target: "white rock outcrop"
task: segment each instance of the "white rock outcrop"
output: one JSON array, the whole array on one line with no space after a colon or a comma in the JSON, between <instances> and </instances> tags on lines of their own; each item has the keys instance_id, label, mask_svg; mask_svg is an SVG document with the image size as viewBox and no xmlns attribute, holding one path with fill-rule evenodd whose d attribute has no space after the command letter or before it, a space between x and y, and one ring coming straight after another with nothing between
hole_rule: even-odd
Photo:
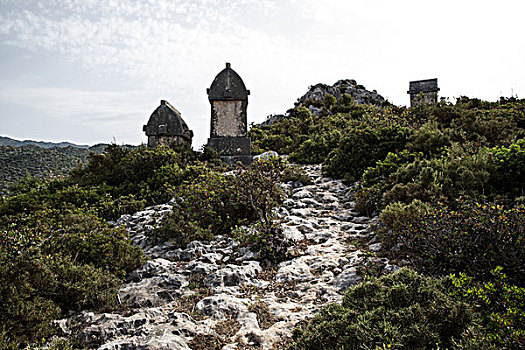
<instances>
[{"instance_id":1,"label":"white rock outcrop","mask_svg":"<svg viewBox=\"0 0 525 350\"><path fill-rule=\"evenodd\" d=\"M58 322L66 335L74 337L87 347L110 350L125 349L190 349L195 335L208 335L220 340L224 349L242 349L246 348L275 349L285 348L286 342L297 323L311 318L327 303L340 302L345 290L362 280L356 267L364 260L361 253L351 242L353 238L372 238L374 234L370 227L370 219L358 216L350 199L352 189L340 181L322 177L320 165L302 166L312 178L314 184L297 188L291 185L283 186L292 193L282 207L274 211L280 220L285 236L292 244L290 251L293 257L272 268L263 269L253 253L245 248L239 249L237 242L228 237L218 236L211 242L194 241L181 250L168 241L156 246L147 235L171 209L169 205L156 206L134 214L121 217L115 224L126 226L135 244L143 248L150 260L129 275L128 282L121 287L118 297L131 306L131 310L121 314L113 313L95 314L87 312ZM223 330L225 322L236 325L230 333ZM372 250L380 250L380 245L374 244Z\"/></svg>"}]
</instances>

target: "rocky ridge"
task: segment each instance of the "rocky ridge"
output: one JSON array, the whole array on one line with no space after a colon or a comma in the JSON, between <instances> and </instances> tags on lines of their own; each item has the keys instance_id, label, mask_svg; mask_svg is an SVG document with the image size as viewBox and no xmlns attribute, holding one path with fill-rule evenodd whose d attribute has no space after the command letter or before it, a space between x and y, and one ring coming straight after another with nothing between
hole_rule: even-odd
<instances>
[{"instance_id":1,"label":"rocky ridge","mask_svg":"<svg viewBox=\"0 0 525 350\"><path fill-rule=\"evenodd\" d=\"M276 211L287 239L294 243L289 251L291 257L274 268L262 268L254 253L240 246L232 238L220 236L209 242L193 241L183 250L168 242L155 246L147 235L171 209L170 205L155 206L134 214L121 217L116 224L126 226L135 244L143 248L149 259L143 266L130 274L128 282L119 290L119 299L131 307L125 313L98 313L86 312L57 322L65 336L72 337L87 347L105 349L285 349L294 328L299 322L309 319L328 303L341 301L344 290L362 280L357 268L365 263L367 254L352 244L352 240L361 240L373 250L380 248L370 227L372 219L358 216L350 199L352 189L338 180L322 177L320 165L303 166L313 180L313 185L288 184L283 186L290 192L289 198ZM384 268L392 270L396 268L383 260Z\"/></svg>"},{"instance_id":2,"label":"rocky ridge","mask_svg":"<svg viewBox=\"0 0 525 350\"><path fill-rule=\"evenodd\" d=\"M337 102L341 100L344 94L350 95L355 104L370 104L378 106L381 106L388 102L376 90L370 91L366 89L363 85L359 85L354 79L343 79L338 81L332 86L320 83L315 85L310 86L306 94L296 100L295 106L302 105L309 109L312 114L318 117L323 110L322 105L327 95L331 95L335 97ZM275 114L267 117L260 125L270 125L276 122L279 122L289 117L287 115L279 114Z\"/></svg>"},{"instance_id":3,"label":"rocky ridge","mask_svg":"<svg viewBox=\"0 0 525 350\"><path fill-rule=\"evenodd\" d=\"M330 94L335 97L338 102L344 94L350 95L356 104L371 104L381 106L386 100L375 90L369 91L362 85L358 85L356 81L352 79L344 79L338 81L332 86L320 83L309 87L309 91L304 95L298 99L296 105L301 104L305 104L308 100L317 101L323 101L326 95Z\"/></svg>"}]
</instances>

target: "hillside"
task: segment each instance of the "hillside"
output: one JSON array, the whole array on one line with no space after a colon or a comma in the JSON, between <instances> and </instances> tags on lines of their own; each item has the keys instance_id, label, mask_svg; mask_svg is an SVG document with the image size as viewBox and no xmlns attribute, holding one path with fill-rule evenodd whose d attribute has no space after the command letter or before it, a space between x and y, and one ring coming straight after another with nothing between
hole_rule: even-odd
<instances>
[{"instance_id":1,"label":"hillside","mask_svg":"<svg viewBox=\"0 0 525 350\"><path fill-rule=\"evenodd\" d=\"M70 170L87 161L90 153L101 154L108 145L106 144L99 144L92 146L77 145L65 142L55 143L28 140L20 141L5 137L0 137L0 196L9 194L9 187L16 183L28 175L37 178L47 178L67 174Z\"/></svg>"},{"instance_id":2,"label":"hillside","mask_svg":"<svg viewBox=\"0 0 525 350\"><path fill-rule=\"evenodd\" d=\"M525 176L525 100L501 98L496 103L463 97L456 101L406 108L383 103L360 103L347 92L337 97L329 93L307 97L288 111L284 118L250 129L254 154L272 150L289 157L261 157L249 167L227 166L208 148L199 153L183 147L133 148L109 145L104 154L97 154L63 178L35 183L20 183L15 194L0 201L0 348L97 349L145 348L216 349L222 348L303 350L308 349L522 349L525 345Z\"/></svg>"},{"instance_id":3,"label":"hillside","mask_svg":"<svg viewBox=\"0 0 525 350\"><path fill-rule=\"evenodd\" d=\"M0 194L4 195L8 194L8 189L10 185L14 184L27 175L39 178L43 178L66 174L71 169L86 161L90 150L76 147L65 147L43 148L38 146L26 145L23 146L0 146Z\"/></svg>"},{"instance_id":4,"label":"hillside","mask_svg":"<svg viewBox=\"0 0 525 350\"><path fill-rule=\"evenodd\" d=\"M331 113L324 105L342 105L347 104L351 102L358 105L369 105L380 106L389 105L389 102L382 97L376 90L370 91L352 79L343 79L330 86L326 84L320 83L310 86L305 94L297 99L295 106L302 106L308 109L312 115L317 116L322 114ZM290 117L288 114L269 115L261 124L266 126Z\"/></svg>"}]
</instances>

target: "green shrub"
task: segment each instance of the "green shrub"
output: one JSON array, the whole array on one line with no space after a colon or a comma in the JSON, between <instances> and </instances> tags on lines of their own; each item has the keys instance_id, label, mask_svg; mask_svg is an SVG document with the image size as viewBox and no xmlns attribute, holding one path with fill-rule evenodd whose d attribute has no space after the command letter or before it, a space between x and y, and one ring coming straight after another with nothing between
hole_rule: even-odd
<instances>
[{"instance_id":1,"label":"green shrub","mask_svg":"<svg viewBox=\"0 0 525 350\"><path fill-rule=\"evenodd\" d=\"M302 163L311 164L322 163L328 155L339 143L341 136L339 130L328 132L321 132L313 135L308 139L299 145L290 155L290 160Z\"/></svg>"},{"instance_id":2,"label":"green shrub","mask_svg":"<svg viewBox=\"0 0 525 350\"><path fill-rule=\"evenodd\" d=\"M370 126L367 121L364 121L360 126L348 130L342 137L339 146L329 156L325 164L326 173L332 177L339 178L343 178L347 181L353 182L359 180L367 167L374 166L378 160L383 160L389 152L395 152L403 149L407 140L408 133L407 129L395 123L385 122L379 122L379 125Z\"/></svg>"},{"instance_id":3,"label":"green shrub","mask_svg":"<svg viewBox=\"0 0 525 350\"><path fill-rule=\"evenodd\" d=\"M337 101L336 97L330 94L326 94L324 98L324 106L327 108L329 108L336 105Z\"/></svg>"},{"instance_id":4,"label":"green shrub","mask_svg":"<svg viewBox=\"0 0 525 350\"><path fill-rule=\"evenodd\" d=\"M283 173L281 180L281 182L286 183L290 181L298 181L302 183L304 185L309 185L312 183L312 179L310 177L300 166L294 164L286 167Z\"/></svg>"},{"instance_id":5,"label":"green shrub","mask_svg":"<svg viewBox=\"0 0 525 350\"><path fill-rule=\"evenodd\" d=\"M0 265L0 321L6 338L11 342L25 344L39 341L54 333L49 321L58 318L70 310L92 309L101 310L106 310L115 306L117 301L116 295L120 281L113 275L89 265L75 264L70 257L42 254L38 248L30 248L9 262L2 261Z\"/></svg>"},{"instance_id":6,"label":"green shrub","mask_svg":"<svg viewBox=\"0 0 525 350\"><path fill-rule=\"evenodd\" d=\"M407 145L407 149L411 152L416 153L421 152L425 154L436 154L440 153L441 149L446 146L450 146L450 138L441 130L436 122L432 121L424 124L418 129L414 133L411 137L409 142Z\"/></svg>"},{"instance_id":7,"label":"green shrub","mask_svg":"<svg viewBox=\"0 0 525 350\"><path fill-rule=\"evenodd\" d=\"M415 199L425 202L436 203L440 201L446 202L450 205L454 205L453 199L462 196L469 196L478 200L493 199L502 194L501 189L492 185L497 173L491 150L484 148L473 150L468 145L464 146L454 145L444 148L441 155L427 158L421 153L416 154L405 151L398 155L388 154L385 160L377 162L375 167L369 168L364 172L362 187L357 192L358 208L382 209L391 203L399 202L409 204Z\"/></svg>"},{"instance_id":8,"label":"green shrub","mask_svg":"<svg viewBox=\"0 0 525 350\"><path fill-rule=\"evenodd\" d=\"M398 153L389 152L384 160L377 161L374 167L367 168L364 172L362 178L361 186L357 188L355 193L356 203L356 209L360 214L370 216L375 212L384 207L383 199L382 197L384 192L392 187L390 176L396 172L401 167L417 158L420 154L414 154L410 153L406 150Z\"/></svg>"},{"instance_id":9,"label":"green shrub","mask_svg":"<svg viewBox=\"0 0 525 350\"><path fill-rule=\"evenodd\" d=\"M0 319L2 338L0 344L5 341L12 348L21 347L31 342L36 342L54 333L49 321L60 317L71 311L79 311L84 309L109 310L116 306L118 288L125 274L141 265L144 260L142 251L136 247L132 247L124 228L109 228L106 223L78 209L71 210L48 209L29 214L20 214L0 223Z\"/></svg>"},{"instance_id":10,"label":"green shrub","mask_svg":"<svg viewBox=\"0 0 525 350\"><path fill-rule=\"evenodd\" d=\"M265 226L260 222L259 222L249 227L241 227L234 231L233 234L234 238L239 242L241 246L249 247L251 251L257 254L259 259L263 264L268 266L277 264L284 260L288 257L287 250L290 244L285 238L282 228L278 225L273 225L269 227Z\"/></svg>"},{"instance_id":11,"label":"green shrub","mask_svg":"<svg viewBox=\"0 0 525 350\"><path fill-rule=\"evenodd\" d=\"M182 247L193 240L211 239L216 234L229 235L235 227L259 220L266 229L273 226L272 222L271 211L275 206L282 202L282 191L279 185L285 173L286 163L282 158L274 157L268 160L255 161L250 168L240 168L229 174L221 174L213 172L201 176L175 190L176 203L173 211L163 222L160 228L153 233L161 239L171 239Z\"/></svg>"},{"instance_id":12,"label":"green shrub","mask_svg":"<svg viewBox=\"0 0 525 350\"><path fill-rule=\"evenodd\" d=\"M5 225L0 225L1 232L0 239L0 256L5 259L10 259L32 247L39 247L43 254L68 256L78 264L89 264L107 271L119 277L124 277L126 273L142 265L144 257L140 248L132 246L124 227L116 228L111 228L98 218L78 210L72 210L61 211L56 209L36 212L30 215L22 215L11 217L11 221Z\"/></svg>"},{"instance_id":13,"label":"green shrub","mask_svg":"<svg viewBox=\"0 0 525 350\"><path fill-rule=\"evenodd\" d=\"M505 147L503 146L494 148L490 150L494 158L496 171L492 174L492 184L494 192L504 194L508 196L512 199L525 196L525 139L521 139Z\"/></svg>"},{"instance_id":14,"label":"green shrub","mask_svg":"<svg viewBox=\"0 0 525 350\"><path fill-rule=\"evenodd\" d=\"M397 233L399 240L404 246L406 257L418 270L426 273L443 275L462 272L481 280L491 279L490 271L498 265L503 267L512 283L523 284L523 277L525 273L525 248L523 244L525 240L525 207L519 206L509 209L497 204L480 204L468 201L459 202L457 209L453 210L443 207L434 212L412 221L410 225Z\"/></svg>"},{"instance_id":15,"label":"green shrub","mask_svg":"<svg viewBox=\"0 0 525 350\"><path fill-rule=\"evenodd\" d=\"M251 209L239 202L235 195L233 176L213 173L202 175L177 189L175 193L176 202L172 211L164 221L155 234L162 239L171 239L179 245L184 246L193 240L210 240L217 234L229 234L232 227L243 223L247 218L254 219L255 215Z\"/></svg>"},{"instance_id":16,"label":"green shrub","mask_svg":"<svg viewBox=\"0 0 525 350\"><path fill-rule=\"evenodd\" d=\"M380 214L380 219L387 226L380 231L380 236L385 249L393 248L398 242L398 233L408 229L413 222L419 220L426 215L432 212L432 207L427 203L422 202L416 198L409 205L397 202L389 204Z\"/></svg>"},{"instance_id":17,"label":"green shrub","mask_svg":"<svg viewBox=\"0 0 525 350\"><path fill-rule=\"evenodd\" d=\"M461 300L465 301L473 305L477 316L480 320L484 328L484 332L483 336L486 341L497 345L498 348L511 349L522 349L525 345L525 288L510 284L507 277L503 272L502 268L499 266L491 271L492 277L492 281L484 282L477 282L465 274L453 275L451 279L453 287L450 294Z\"/></svg>"},{"instance_id":18,"label":"green shrub","mask_svg":"<svg viewBox=\"0 0 525 350\"><path fill-rule=\"evenodd\" d=\"M372 349L376 348L411 349L446 348L452 345L453 341L461 338L472 320L472 312L466 303L456 300L448 295L442 281L429 277L424 277L408 269L401 269L398 273L377 278L373 278L349 288L345 294L341 305L333 304L324 308L302 329L294 329L292 349Z\"/></svg>"}]
</instances>

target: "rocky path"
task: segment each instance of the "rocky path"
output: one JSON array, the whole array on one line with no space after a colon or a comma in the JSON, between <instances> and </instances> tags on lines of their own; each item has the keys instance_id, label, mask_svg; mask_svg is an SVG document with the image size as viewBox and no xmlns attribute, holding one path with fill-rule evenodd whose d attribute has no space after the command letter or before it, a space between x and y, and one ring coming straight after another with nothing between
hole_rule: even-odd
<instances>
[{"instance_id":1,"label":"rocky path","mask_svg":"<svg viewBox=\"0 0 525 350\"><path fill-rule=\"evenodd\" d=\"M92 348L107 349L284 349L293 329L298 322L312 317L325 304L340 301L345 290L362 279L355 270L362 260L361 253L351 242L358 238L365 238L365 243L373 237L368 218L358 216L350 199L350 189L340 181L322 177L320 166L304 166L314 184L292 189L292 185L288 185L291 195L277 211L287 238L295 243L290 252L294 258L281 263L273 269L262 269L250 251L239 247L232 238L218 237L212 242L192 242L184 249L176 248L169 243L149 248L145 233L153 228L170 209L169 205L153 207L133 215L123 216L118 223L126 225L133 236L134 243L143 247L150 260L142 267L131 274L129 281L119 292L119 299L132 307L127 312L96 314L87 312L59 323L65 333L75 337L83 344Z\"/></svg>"}]
</instances>

